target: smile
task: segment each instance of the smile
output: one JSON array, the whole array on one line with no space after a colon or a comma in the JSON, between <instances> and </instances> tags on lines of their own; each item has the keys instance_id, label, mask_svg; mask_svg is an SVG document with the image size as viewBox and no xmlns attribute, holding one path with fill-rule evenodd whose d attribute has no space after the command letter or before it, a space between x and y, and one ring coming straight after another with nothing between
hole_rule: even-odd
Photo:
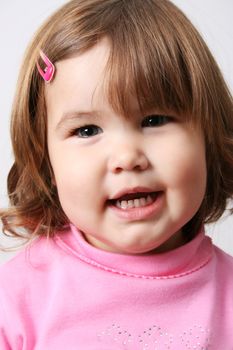
<instances>
[{"instance_id":1,"label":"smile","mask_svg":"<svg viewBox=\"0 0 233 350\"><path fill-rule=\"evenodd\" d=\"M163 195L162 197L163 191L157 192L144 192L132 193L126 194L119 198L113 199L108 201L108 207L120 218L125 220L134 221L144 220L152 218L157 215L160 211L162 207L163 199L162 201Z\"/></svg>"},{"instance_id":2,"label":"smile","mask_svg":"<svg viewBox=\"0 0 233 350\"><path fill-rule=\"evenodd\" d=\"M141 194L136 194L132 195L135 197L136 195L136 198L128 199L119 199L117 200L115 205L119 208L125 210L133 208L145 207L153 202L156 196L156 193L147 194L139 193Z\"/></svg>"}]
</instances>

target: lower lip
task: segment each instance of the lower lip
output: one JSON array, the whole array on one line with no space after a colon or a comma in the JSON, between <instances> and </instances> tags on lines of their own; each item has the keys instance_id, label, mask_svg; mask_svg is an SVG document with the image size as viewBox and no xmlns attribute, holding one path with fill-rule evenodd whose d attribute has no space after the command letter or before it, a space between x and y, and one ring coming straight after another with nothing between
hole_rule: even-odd
<instances>
[{"instance_id":1,"label":"lower lip","mask_svg":"<svg viewBox=\"0 0 233 350\"><path fill-rule=\"evenodd\" d=\"M115 206L111 205L109 207L119 218L130 221L137 221L149 219L153 218L156 215L160 212L162 205L163 201L163 197L162 192L159 192L154 200L151 204L141 207L132 208L126 209L122 209Z\"/></svg>"}]
</instances>

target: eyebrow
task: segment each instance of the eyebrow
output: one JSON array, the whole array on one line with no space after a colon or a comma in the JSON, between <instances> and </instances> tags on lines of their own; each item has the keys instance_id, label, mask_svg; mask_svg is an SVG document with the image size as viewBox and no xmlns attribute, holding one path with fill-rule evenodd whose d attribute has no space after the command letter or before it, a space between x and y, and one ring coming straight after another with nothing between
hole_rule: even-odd
<instances>
[{"instance_id":1,"label":"eyebrow","mask_svg":"<svg viewBox=\"0 0 233 350\"><path fill-rule=\"evenodd\" d=\"M64 124L74 121L78 119L84 119L82 118L88 119L90 118L95 119L99 119L100 117L100 112L98 111L94 111L71 111L63 113L60 120L59 121L56 126L56 130L58 130L62 128Z\"/></svg>"}]
</instances>

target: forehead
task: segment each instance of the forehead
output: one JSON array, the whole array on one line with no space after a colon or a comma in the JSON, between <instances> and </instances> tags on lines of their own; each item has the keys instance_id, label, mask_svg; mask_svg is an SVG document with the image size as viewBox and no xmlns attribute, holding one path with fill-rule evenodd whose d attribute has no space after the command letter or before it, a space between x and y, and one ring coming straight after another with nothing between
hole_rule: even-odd
<instances>
[{"instance_id":1,"label":"forehead","mask_svg":"<svg viewBox=\"0 0 233 350\"><path fill-rule=\"evenodd\" d=\"M106 65L108 60L110 47L107 40L103 39L90 49L83 53L56 63L56 73L55 78L51 83L46 85L45 92L46 105L48 114L53 114L58 110L63 111L67 108L82 108L89 107L97 102L101 103L104 98L103 87Z\"/></svg>"}]
</instances>

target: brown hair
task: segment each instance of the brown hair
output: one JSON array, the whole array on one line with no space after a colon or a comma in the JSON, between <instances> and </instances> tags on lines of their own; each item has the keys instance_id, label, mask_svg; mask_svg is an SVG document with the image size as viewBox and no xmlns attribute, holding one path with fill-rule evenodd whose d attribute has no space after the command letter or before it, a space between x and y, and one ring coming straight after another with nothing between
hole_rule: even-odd
<instances>
[{"instance_id":1,"label":"brown hair","mask_svg":"<svg viewBox=\"0 0 233 350\"><path fill-rule=\"evenodd\" d=\"M184 116L202 130L205 137L208 177L205 197L199 211L185 227L188 232L194 232L201 224L217 220L226 208L227 200L233 196L233 103L232 98L218 67L209 50L197 31L183 13L168 0L72 0L52 15L36 34L27 50L20 74L12 112L11 132L15 161L8 175L8 190L11 207L0 212L4 232L16 236L24 236L26 231L28 240L36 235L51 236L55 230L62 230L68 221L61 207L56 189L53 183L53 174L49 159L47 147L46 105L44 95L44 83L36 68L37 59L43 65L39 58L39 49L43 50L53 63L66 58L82 53L92 47L103 37L108 37L111 47L107 68L109 78L107 86L109 101L115 110L125 115L129 115L129 92L136 92L140 107L154 106L162 110L169 110Z\"/></svg>"}]
</instances>

